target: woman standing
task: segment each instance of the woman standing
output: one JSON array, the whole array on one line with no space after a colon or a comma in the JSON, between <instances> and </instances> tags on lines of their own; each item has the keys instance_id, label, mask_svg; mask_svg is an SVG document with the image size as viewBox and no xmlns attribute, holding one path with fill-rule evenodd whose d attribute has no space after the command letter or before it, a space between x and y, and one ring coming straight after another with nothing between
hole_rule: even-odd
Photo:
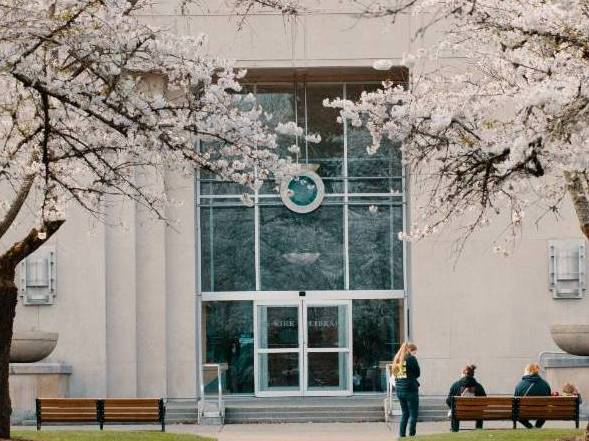
<instances>
[{"instance_id":1,"label":"woman standing","mask_svg":"<svg viewBox=\"0 0 589 441\"><path fill-rule=\"evenodd\" d=\"M481 384L477 382L474 376L476 368L476 365L468 365L463 368L461 378L452 385L449 392L446 403L452 410L452 408L454 397L458 396L469 397L486 396L486 392ZM459 421L452 420L451 425L451 431L455 432L459 432ZM483 428L483 420L477 420L475 428L479 429Z\"/></svg>"},{"instance_id":2,"label":"woman standing","mask_svg":"<svg viewBox=\"0 0 589 441\"><path fill-rule=\"evenodd\" d=\"M400 424L400 437L406 437L407 424L409 424L409 436L415 436L419 405L419 385L418 379L420 375L420 368L415 355L417 351L417 346L412 343L404 342L394 357L392 365L392 373L395 379L396 394L400 402L402 413Z\"/></svg>"}]
</instances>

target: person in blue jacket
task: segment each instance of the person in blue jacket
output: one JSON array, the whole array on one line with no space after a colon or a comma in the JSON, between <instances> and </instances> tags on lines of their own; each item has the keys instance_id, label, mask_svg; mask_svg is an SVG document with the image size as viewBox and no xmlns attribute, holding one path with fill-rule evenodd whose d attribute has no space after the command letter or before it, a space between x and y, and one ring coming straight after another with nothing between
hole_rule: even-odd
<instances>
[{"instance_id":1,"label":"person in blue jacket","mask_svg":"<svg viewBox=\"0 0 589 441\"><path fill-rule=\"evenodd\" d=\"M537 363L531 363L526 366L524 373L524 375L521 380L516 386L514 395L517 397L536 396L551 396L551 389L548 383L539 376L540 368ZM521 419L518 421L527 428L530 429L534 427L529 420ZM541 428L544 424L546 420L538 419L535 423L535 428Z\"/></svg>"},{"instance_id":2,"label":"person in blue jacket","mask_svg":"<svg viewBox=\"0 0 589 441\"><path fill-rule=\"evenodd\" d=\"M407 425L409 425L409 436L415 436L419 406L419 383L417 379L420 377L420 368L416 357L417 347L414 343L404 342L394 357L391 369L395 382L396 393L400 403L402 414L400 424L400 437L406 437Z\"/></svg>"}]
</instances>

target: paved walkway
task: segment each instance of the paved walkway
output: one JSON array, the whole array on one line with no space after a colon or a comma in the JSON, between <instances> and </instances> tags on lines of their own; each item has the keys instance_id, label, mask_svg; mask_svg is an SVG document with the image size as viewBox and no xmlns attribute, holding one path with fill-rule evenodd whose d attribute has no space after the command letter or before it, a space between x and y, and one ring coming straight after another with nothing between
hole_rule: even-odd
<instances>
[{"instance_id":1,"label":"paved walkway","mask_svg":"<svg viewBox=\"0 0 589 441\"><path fill-rule=\"evenodd\" d=\"M215 426L181 425L167 425L167 432L190 433L215 438L219 441L392 441L397 439L398 424L372 423L307 423L303 424L259 424ZM446 433L449 429L449 422L438 422L434 423L418 423L418 434L437 433ZM46 426L41 430L97 430L97 426ZM104 430L150 430L152 426L129 426L107 426ZM489 422L484 426L489 429L511 429L511 422ZM569 422L547 422L545 428L574 428L573 424ZM467 423L462 425L466 429L472 428L474 424ZM23 427L13 427L15 431ZM517 430L526 430L522 428Z\"/></svg>"},{"instance_id":2,"label":"paved walkway","mask_svg":"<svg viewBox=\"0 0 589 441\"><path fill-rule=\"evenodd\" d=\"M251 425L226 425L221 428L202 426L175 427L169 430L195 433L216 438L220 441L392 441L397 439L398 429L398 424L394 423L389 424L381 423L338 423L326 424L309 423L305 424L273 424ZM418 424L418 434L443 433L449 431L449 422L443 422ZM575 428L572 423L548 422L544 427L551 428ZM490 428L498 428L511 429L511 423L495 422L489 422L485 427ZM467 423L462 425L466 429L474 427L474 423Z\"/></svg>"}]
</instances>

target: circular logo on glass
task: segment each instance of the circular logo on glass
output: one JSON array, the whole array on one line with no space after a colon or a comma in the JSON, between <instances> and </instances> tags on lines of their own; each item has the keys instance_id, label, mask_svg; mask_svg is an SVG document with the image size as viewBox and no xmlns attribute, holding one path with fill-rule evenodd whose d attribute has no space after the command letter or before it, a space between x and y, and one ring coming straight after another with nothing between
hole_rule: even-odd
<instances>
[{"instance_id":1,"label":"circular logo on glass","mask_svg":"<svg viewBox=\"0 0 589 441\"><path fill-rule=\"evenodd\" d=\"M282 182L280 191L282 200L286 207L295 212L300 213L308 213L313 211L319 207L323 200L325 191L323 182L319 176L314 171L304 171Z\"/></svg>"}]
</instances>

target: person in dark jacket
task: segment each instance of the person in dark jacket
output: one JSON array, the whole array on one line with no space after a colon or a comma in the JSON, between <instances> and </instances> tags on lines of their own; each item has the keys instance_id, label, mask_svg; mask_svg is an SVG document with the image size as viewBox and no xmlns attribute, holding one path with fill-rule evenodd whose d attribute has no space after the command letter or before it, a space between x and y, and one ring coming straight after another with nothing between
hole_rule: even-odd
<instances>
[{"instance_id":1,"label":"person in dark jacket","mask_svg":"<svg viewBox=\"0 0 589 441\"><path fill-rule=\"evenodd\" d=\"M401 406L402 414L400 424L400 437L406 437L407 426L409 423L409 436L415 436L419 405L419 383L417 379L420 377L420 368L415 355L418 347L412 343L404 342L394 358L392 365L392 374L395 379L395 383L396 393Z\"/></svg>"},{"instance_id":2,"label":"person in dark jacket","mask_svg":"<svg viewBox=\"0 0 589 441\"><path fill-rule=\"evenodd\" d=\"M455 396L486 396L485 388L475 380L474 375L476 369L476 365L466 365L462 372L462 377L451 386L446 402L446 403L451 410ZM451 422L451 432L459 432L459 421L453 420ZM479 419L476 423L476 429L483 429L483 421Z\"/></svg>"},{"instance_id":3,"label":"person in dark jacket","mask_svg":"<svg viewBox=\"0 0 589 441\"><path fill-rule=\"evenodd\" d=\"M551 389L548 383L539 376L540 367L537 363L533 363L526 366L522 379L516 386L514 395L517 397L534 396L551 396ZM534 427L529 420L521 419L518 421L527 428L530 429ZM535 422L535 428L540 428L544 425L545 420L540 419Z\"/></svg>"}]
</instances>

